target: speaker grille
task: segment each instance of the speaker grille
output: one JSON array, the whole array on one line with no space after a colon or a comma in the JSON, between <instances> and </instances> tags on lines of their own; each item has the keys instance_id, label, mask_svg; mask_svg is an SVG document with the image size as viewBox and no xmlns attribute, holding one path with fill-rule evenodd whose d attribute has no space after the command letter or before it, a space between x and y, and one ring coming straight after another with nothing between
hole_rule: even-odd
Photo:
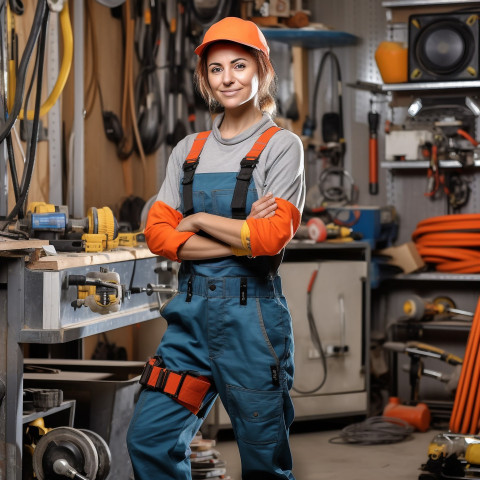
<instances>
[{"instance_id":1,"label":"speaker grille","mask_svg":"<svg viewBox=\"0 0 480 480\"><path fill-rule=\"evenodd\" d=\"M477 13L465 12L456 14L420 15L414 15L409 17L409 55L408 78L410 82L421 81L472 80L479 79L479 22Z\"/></svg>"}]
</instances>

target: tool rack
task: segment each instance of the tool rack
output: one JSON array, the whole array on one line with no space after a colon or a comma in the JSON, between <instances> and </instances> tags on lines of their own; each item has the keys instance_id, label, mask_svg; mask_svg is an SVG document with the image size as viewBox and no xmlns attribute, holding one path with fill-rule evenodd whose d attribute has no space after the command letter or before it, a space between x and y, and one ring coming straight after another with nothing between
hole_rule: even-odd
<instances>
[{"instance_id":1,"label":"tool rack","mask_svg":"<svg viewBox=\"0 0 480 480\"><path fill-rule=\"evenodd\" d=\"M163 259L150 253L146 247L119 248L115 251L91 254L62 255L31 261L43 242L35 240L12 242L1 242L0 250L0 479L20 480L22 476L23 425L32 420L32 415L23 415L23 366L24 362L23 343L55 344L79 339L99 333L159 317L159 304L156 295L148 296L144 293L137 294L125 299L119 312L102 315L92 312L86 307L74 309L71 305L77 294L75 286L65 285L65 277L70 274L83 275L90 271L96 271L103 266L120 273L121 283L129 286L134 271L133 286L144 286L157 283L158 274L154 272ZM71 401L49 410L43 411L41 416L46 417L64 410L69 411L71 425L75 404Z\"/></svg>"}]
</instances>

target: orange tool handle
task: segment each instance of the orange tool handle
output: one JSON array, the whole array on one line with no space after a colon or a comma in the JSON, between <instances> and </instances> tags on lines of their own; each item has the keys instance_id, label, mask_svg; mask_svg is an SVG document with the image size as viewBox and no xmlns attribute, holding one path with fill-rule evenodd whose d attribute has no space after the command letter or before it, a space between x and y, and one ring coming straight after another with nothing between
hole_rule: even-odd
<instances>
[{"instance_id":1,"label":"orange tool handle","mask_svg":"<svg viewBox=\"0 0 480 480\"><path fill-rule=\"evenodd\" d=\"M369 136L369 193L372 195L377 195L379 191L378 176L378 145L377 134L379 121L380 117L378 113L374 112L368 112Z\"/></svg>"},{"instance_id":2,"label":"orange tool handle","mask_svg":"<svg viewBox=\"0 0 480 480\"><path fill-rule=\"evenodd\" d=\"M378 184L378 145L377 138L370 138L369 141L369 192L372 196L378 194L379 189Z\"/></svg>"}]
</instances>

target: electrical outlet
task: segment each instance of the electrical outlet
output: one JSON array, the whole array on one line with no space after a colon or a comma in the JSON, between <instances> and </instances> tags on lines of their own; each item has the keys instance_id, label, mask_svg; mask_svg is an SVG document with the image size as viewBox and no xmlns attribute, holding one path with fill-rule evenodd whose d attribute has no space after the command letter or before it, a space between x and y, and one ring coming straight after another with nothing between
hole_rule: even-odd
<instances>
[{"instance_id":1,"label":"electrical outlet","mask_svg":"<svg viewBox=\"0 0 480 480\"><path fill-rule=\"evenodd\" d=\"M309 349L308 354L308 359L316 359L320 358L320 352L315 348L313 347Z\"/></svg>"}]
</instances>

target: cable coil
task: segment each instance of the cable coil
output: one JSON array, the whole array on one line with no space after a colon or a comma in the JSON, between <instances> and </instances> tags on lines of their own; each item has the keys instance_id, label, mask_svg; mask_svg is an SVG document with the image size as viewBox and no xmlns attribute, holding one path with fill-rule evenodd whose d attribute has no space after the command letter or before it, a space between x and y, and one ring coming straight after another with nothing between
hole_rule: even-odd
<instances>
[{"instance_id":1,"label":"cable coil","mask_svg":"<svg viewBox=\"0 0 480 480\"><path fill-rule=\"evenodd\" d=\"M412 239L415 243L418 251L426 263L434 264L436 270L441 272L471 274L480 272L480 251L478 247L480 243L480 214L456 214L428 218L420 221L412 235Z\"/></svg>"},{"instance_id":2,"label":"cable coil","mask_svg":"<svg viewBox=\"0 0 480 480\"><path fill-rule=\"evenodd\" d=\"M329 443L340 444L357 444L368 445L396 443L404 440L414 432L414 427L402 419L393 417L375 416L369 418L362 422L352 424L342 429L339 435L329 440Z\"/></svg>"}]
</instances>

